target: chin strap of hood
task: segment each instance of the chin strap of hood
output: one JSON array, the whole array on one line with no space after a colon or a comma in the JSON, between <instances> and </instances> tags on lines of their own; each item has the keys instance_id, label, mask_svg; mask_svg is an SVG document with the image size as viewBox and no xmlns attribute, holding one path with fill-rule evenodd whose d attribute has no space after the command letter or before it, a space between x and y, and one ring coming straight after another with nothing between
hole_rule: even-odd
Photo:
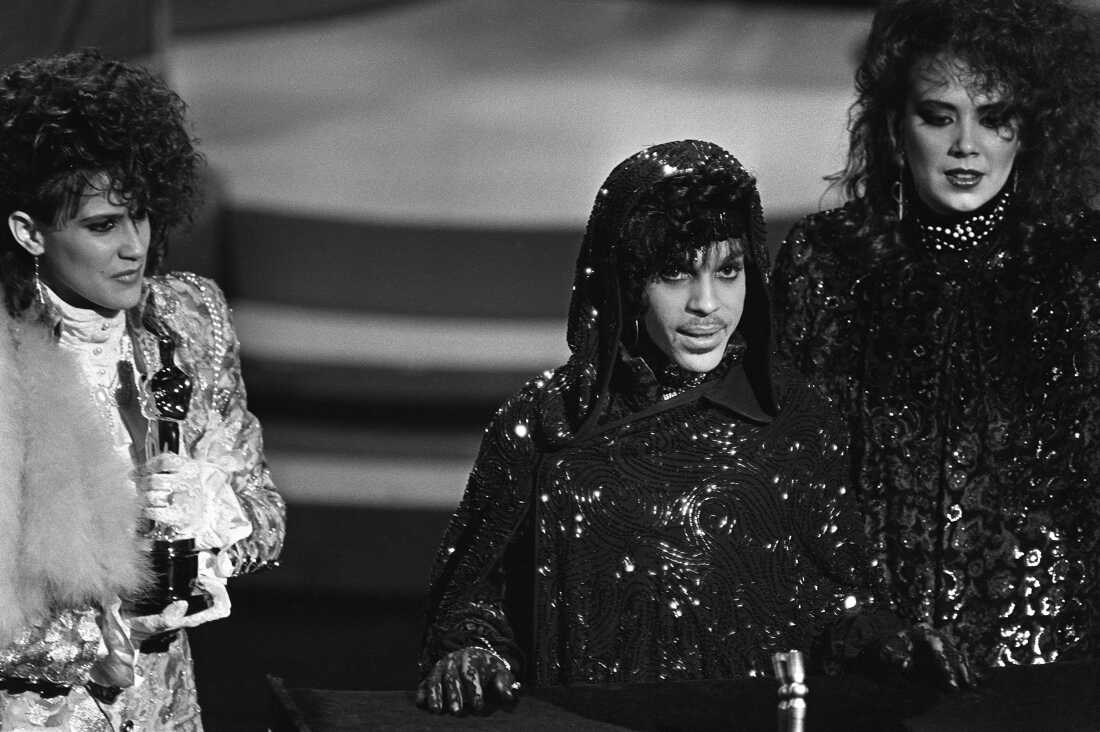
<instances>
[{"instance_id":1,"label":"chin strap of hood","mask_svg":"<svg viewBox=\"0 0 1100 732\"><path fill-rule=\"evenodd\" d=\"M681 184L690 189L702 183L710 196L715 191L728 198L729 217L742 222L745 251L746 301L739 329L747 345L743 362L759 403L769 413L775 415L775 403L770 375L771 319L767 277L770 270L763 213L755 180L729 152L710 142L688 140L649 146L615 167L599 190L577 260L568 324L569 361L556 371L543 399L538 438L551 450L584 438L596 430L610 400L610 383L626 322L638 317L624 299L622 243L623 228L638 205L658 188Z\"/></svg>"}]
</instances>

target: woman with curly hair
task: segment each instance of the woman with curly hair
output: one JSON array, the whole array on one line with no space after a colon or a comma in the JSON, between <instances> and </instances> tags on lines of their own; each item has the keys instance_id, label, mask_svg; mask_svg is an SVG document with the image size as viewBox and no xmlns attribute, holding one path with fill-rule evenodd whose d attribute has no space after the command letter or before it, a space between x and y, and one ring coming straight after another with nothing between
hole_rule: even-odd
<instances>
[{"instance_id":1,"label":"woman with curly hair","mask_svg":"<svg viewBox=\"0 0 1100 732\"><path fill-rule=\"evenodd\" d=\"M188 221L196 204L199 156L185 127L184 104L161 80L140 68L84 52L17 63L0 74L0 200L10 233L0 249L0 512L0 729L121 730L202 729L185 629L229 614L226 578L262 567L278 558L284 531L284 505L269 479L258 422L247 410L236 341L222 293L211 281L185 273L155 275L170 229Z\"/></svg>"},{"instance_id":2,"label":"woman with curly hair","mask_svg":"<svg viewBox=\"0 0 1100 732\"><path fill-rule=\"evenodd\" d=\"M850 480L857 488L891 601L908 620L925 624L956 644L979 668L1093 656L1100 648L1100 316L1098 217L1092 206L1100 187L1100 60L1086 17L1061 0L896 0L878 10L857 77L847 166L835 179L851 199L841 208L809 216L792 230L778 257L775 276L779 350L824 388L844 413L851 440Z\"/></svg>"}]
</instances>

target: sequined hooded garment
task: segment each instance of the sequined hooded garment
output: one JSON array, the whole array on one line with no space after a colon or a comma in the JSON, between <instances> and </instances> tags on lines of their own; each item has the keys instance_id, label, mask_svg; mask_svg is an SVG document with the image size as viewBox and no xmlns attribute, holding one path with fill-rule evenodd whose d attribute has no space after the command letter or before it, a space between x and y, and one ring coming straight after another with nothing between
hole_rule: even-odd
<instances>
[{"instance_id":1,"label":"sequined hooded garment","mask_svg":"<svg viewBox=\"0 0 1100 732\"><path fill-rule=\"evenodd\" d=\"M792 231L778 259L775 279L780 349L828 392L844 413L852 439L850 479L862 498L893 602L908 621L929 623L952 632L977 667L1046 662L1096 653L1100 646L1100 293L1100 251L1097 215L1082 213L1071 225L1060 227L1022 217L1006 191L969 218L939 221L923 211L924 229L911 215L899 226L879 226L876 235L899 238L898 255L874 257L871 236L860 233L864 215L859 202L808 217Z\"/></svg>"},{"instance_id":2,"label":"sequined hooded garment","mask_svg":"<svg viewBox=\"0 0 1100 732\"><path fill-rule=\"evenodd\" d=\"M527 681L541 684L733 677L769 671L771 651L811 647L826 626L868 599L858 578L866 574L861 552L859 517L847 506L841 479L846 458L822 396L785 371L769 367L770 318L766 284L767 262L762 215L754 180L730 154L709 143L687 141L650 147L616 167L599 193L577 263L568 334L572 356L565 365L530 382L500 408L487 429L463 499L445 535L433 571L422 671L451 650L469 646L489 647L508 659ZM620 344L636 317L623 298L621 229L636 203L655 186L681 182L727 189L730 209L744 218L746 302L734 349L700 386L673 388Z\"/></svg>"}]
</instances>

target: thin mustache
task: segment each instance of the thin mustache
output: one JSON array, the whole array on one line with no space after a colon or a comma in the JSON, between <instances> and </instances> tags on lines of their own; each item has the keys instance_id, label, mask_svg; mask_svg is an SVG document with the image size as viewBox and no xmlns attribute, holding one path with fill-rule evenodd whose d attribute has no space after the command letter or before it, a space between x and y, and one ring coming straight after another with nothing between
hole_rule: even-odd
<instances>
[{"instance_id":1,"label":"thin mustache","mask_svg":"<svg viewBox=\"0 0 1100 732\"><path fill-rule=\"evenodd\" d=\"M677 330L704 329L722 328L726 327L726 321L706 320L698 320L678 326Z\"/></svg>"}]
</instances>

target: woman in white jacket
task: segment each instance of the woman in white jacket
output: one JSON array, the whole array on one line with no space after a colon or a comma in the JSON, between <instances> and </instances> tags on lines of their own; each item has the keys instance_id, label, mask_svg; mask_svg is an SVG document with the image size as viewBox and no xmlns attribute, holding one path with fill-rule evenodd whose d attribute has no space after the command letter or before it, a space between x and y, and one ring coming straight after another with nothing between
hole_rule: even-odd
<instances>
[{"instance_id":1,"label":"woman in white jacket","mask_svg":"<svg viewBox=\"0 0 1100 732\"><path fill-rule=\"evenodd\" d=\"M247 409L236 340L223 296L213 282L185 273L155 275L169 229L189 219L195 205L199 156L185 127L183 102L161 80L140 68L85 52L18 63L0 75L0 204L10 232L0 245L0 603L0 729L121 730L202 729L188 644L182 629L229 615L228 577L271 564L281 551L286 511L265 467L259 424ZM194 589L210 606L190 614L183 598L149 607L151 538L184 538L194 543L201 567ZM162 422L156 378L178 379L177 450L161 453L155 439Z\"/></svg>"}]
</instances>

